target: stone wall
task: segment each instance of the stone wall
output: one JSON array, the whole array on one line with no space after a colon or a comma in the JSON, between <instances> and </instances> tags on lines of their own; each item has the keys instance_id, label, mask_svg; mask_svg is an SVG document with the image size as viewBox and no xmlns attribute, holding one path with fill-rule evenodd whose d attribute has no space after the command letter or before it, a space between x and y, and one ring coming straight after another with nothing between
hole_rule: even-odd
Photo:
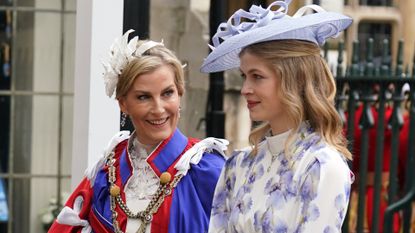
<instances>
[{"instance_id":1,"label":"stone wall","mask_svg":"<svg viewBox=\"0 0 415 233\"><path fill-rule=\"evenodd\" d=\"M176 52L176 55L187 65L185 69L186 73L186 92L182 102L182 112L179 127L186 135L201 138L205 138L205 122L201 122L205 115L209 83L209 78L207 74L202 74L199 70L202 63L209 51L207 44L209 43L209 0L178 0L170 1L156 0L151 2L150 38L154 40L158 40L163 39L166 46ZM225 131L225 138L231 141L230 150L246 146L250 127L249 117L246 111L245 102L240 96L240 83L239 72L235 73L230 72L225 74L226 83L224 101L224 110L226 114Z\"/></svg>"}]
</instances>

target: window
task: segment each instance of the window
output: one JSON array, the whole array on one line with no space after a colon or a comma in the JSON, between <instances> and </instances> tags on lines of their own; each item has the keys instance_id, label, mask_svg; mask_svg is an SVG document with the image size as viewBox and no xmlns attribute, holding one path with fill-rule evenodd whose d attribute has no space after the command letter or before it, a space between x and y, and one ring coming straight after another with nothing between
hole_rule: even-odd
<instances>
[{"instance_id":1,"label":"window","mask_svg":"<svg viewBox=\"0 0 415 233\"><path fill-rule=\"evenodd\" d=\"M394 0L359 0L359 4L361 5L376 6L392 6L392 1Z\"/></svg>"},{"instance_id":2,"label":"window","mask_svg":"<svg viewBox=\"0 0 415 233\"><path fill-rule=\"evenodd\" d=\"M367 49L366 45L369 38L374 38L374 46L373 50L374 64L376 65L380 65L382 61L383 47L383 40L386 39L389 41L389 47L393 41L391 41L392 35L392 26L389 22L379 23L367 22L363 21L359 24L358 31L358 39L360 43L360 60L362 61L366 59ZM390 46L389 49L390 52Z\"/></svg>"},{"instance_id":3,"label":"window","mask_svg":"<svg viewBox=\"0 0 415 233\"><path fill-rule=\"evenodd\" d=\"M15 232L46 232L47 225L42 223L42 217L48 216L44 213L50 212L51 205L56 199L63 200L62 194L70 191L70 176L72 141L72 115L75 30L75 18L76 0L0 0L0 161L0 232L10 233Z\"/></svg>"}]
</instances>

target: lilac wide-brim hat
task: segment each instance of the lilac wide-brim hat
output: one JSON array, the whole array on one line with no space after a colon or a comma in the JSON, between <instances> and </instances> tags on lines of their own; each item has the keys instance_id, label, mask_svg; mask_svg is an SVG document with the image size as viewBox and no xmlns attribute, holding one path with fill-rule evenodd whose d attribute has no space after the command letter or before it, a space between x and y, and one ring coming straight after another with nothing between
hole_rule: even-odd
<instances>
[{"instance_id":1,"label":"lilac wide-brim hat","mask_svg":"<svg viewBox=\"0 0 415 233\"><path fill-rule=\"evenodd\" d=\"M201 66L201 72L208 73L217 72L239 67L240 63L239 54L242 48L256 43L275 40L292 39L310 41L320 45L324 44L325 40L330 37L335 37L352 23L352 18L338 13L326 11L318 5L308 5L301 8L292 16L287 16L288 6L291 0L276 1L269 5L266 9L256 5L252 5L248 12L241 9L235 12L226 23L221 23L212 39L213 46L209 45L212 50ZM313 9L316 13L303 15L309 9ZM281 6L276 11L270 9L274 6ZM245 18L245 22L240 21Z\"/></svg>"}]
</instances>

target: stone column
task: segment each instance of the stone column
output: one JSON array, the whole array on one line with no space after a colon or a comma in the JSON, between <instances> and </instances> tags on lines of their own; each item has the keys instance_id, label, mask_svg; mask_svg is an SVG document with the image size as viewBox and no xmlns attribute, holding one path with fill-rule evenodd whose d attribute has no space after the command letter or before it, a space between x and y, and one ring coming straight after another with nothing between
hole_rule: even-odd
<instances>
[{"instance_id":1,"label":"stone column","mask_svg":"<svg viewBox=\"0 0 415 233\"><path fill-rule=\"evenodd\" d=\"M402 0L400 1L399 2L399 6L400 10L402 13L402 21L403 19L402 27L402 31L403 35L402 36L404 39L404 60L405 68L407 64L411 68L412 68L415 46L415 29L413 25L415 24L415 1L411 0Z\"/></svg>"},{"instance_id":2,"label":"stone column","mask_svg":"<svg viewBox=\"0 0 415 233\"><path fill-rule=\"evenodd\" d=\"M191 137L204 138L205 134L204 124L199 124L200 120L205 117L205 113L208 85L208 75L202 74L199 70L204 58L208 53L209 49L207 45L209 37L209 0L174 0L170 1L158 0L151 1L150 28L150 39L158 41L164 38L164 43L169 49L173 50L180 60L186 65L185 70L185 85L186 91L181 103L181 118L179 122L179 127L184 134Z\"/></svg>"},{"instance_id":3,"label":"stone column","mask_svg":"<svg viewBox=\"0 0 415 233\"><path fill-rule=\"evenodd\" d=\"M117 102L113 99L108 98L105 94L105 90L102 75L104 70L101 64L103 60L108 59L108 51L115 38L122 35L123 17L123 1L103 0L90 0L88 1L77 1L76 32L74 98L74 107L72 173L72 187L74 188L82 178L86 168L100 158L103 150L111 138L119 129L119 110Z\"/></svg>"}]
</instances>

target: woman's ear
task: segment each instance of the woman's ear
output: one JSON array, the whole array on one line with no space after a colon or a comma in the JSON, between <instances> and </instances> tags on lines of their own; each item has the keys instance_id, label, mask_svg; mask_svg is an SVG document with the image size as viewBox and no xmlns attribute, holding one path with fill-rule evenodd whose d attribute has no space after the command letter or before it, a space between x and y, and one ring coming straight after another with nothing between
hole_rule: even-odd
<instances>
[{"instance_id":1,"label":"woman's ear","mask_svg":"<svg viewBox=\"0 0 415 233\"><path fill-rule=\"evenodd\" d=\"M122 112L128 115L127 107L125 97L123 96L119 98L118 97L118 102L121 112Z\"/></svg>"}]
</instances>

